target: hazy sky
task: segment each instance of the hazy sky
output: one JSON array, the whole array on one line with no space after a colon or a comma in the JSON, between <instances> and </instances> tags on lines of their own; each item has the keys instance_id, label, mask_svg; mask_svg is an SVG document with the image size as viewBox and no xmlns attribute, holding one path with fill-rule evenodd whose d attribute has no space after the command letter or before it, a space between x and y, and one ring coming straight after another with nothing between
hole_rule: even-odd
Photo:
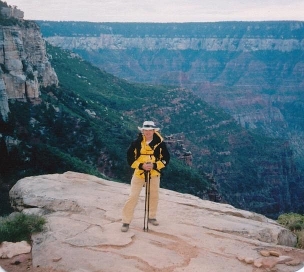
<instances>
[{"instance_id":1,"label":"hazy sky","mask_svg":"<svg viewBox=\"0 0 304 272\"><path fill-rule=\"evenodd\" d=\"M25 19L38 20L67 21L115 22L203 22L226 21L258 21L281 20L293 20L304 21L304 0L4 0L8 5L16 6L25 13Z\"/></svg>"}]
</instances>

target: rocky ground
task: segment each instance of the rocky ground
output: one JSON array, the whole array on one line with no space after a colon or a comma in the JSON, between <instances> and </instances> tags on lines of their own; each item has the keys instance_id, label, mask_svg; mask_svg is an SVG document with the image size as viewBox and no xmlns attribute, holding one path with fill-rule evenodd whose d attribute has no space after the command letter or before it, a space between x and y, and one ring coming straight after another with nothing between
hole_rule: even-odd
<instances>
[{"instance_id":1,"label":"rocky ground","mask_svg":"<svg viewBox=\"0 0 304 272\"><path fill-rule=\"evenodd\" d=\"M9 260L2 260L1 266L9 272L55 272L84 271L147 272L176 272L180 271L221 272L225 271L242 272L295 272L302 268L304 263L304 250L294 248L296 241L295 235L272 220L258 214L234 208L234 206L206 201L193 196L163 189L160 190L159 212L158 219L161 225L149 227L149 232L143 232L144 191L141 195L129 232L121 233L121 211L130 189L130 185L118 183L79 173L67 172L66 173L31 177L20 180L10 191L13 206L18 210L28 207L25 212L43 213L47 221L46 230L32 236L32 241L31 255L20 255Z\"/></svg>"},{"instance_id":2,"label":"rocky ground","mask_svg":"<svg viewBox=\"0 0 304 272\"><path fill-rule=\"evenodd\" d=\"M27 272L25 271L32 272L65 272L67 271L63 271L55 270L51 268L45 268L33 267L32 262L32 258L31 253L27 253L29 254L24 254L8 259L0 259L0 267L4 269L5 269L6 272Z\"/></svg>"},{"instance_id":3,"label":"rocky ground","mask_svg":"<svg viewBox=\"0 0 304 272\"><path fill-rule=\"evenodd\" d=\"M2 267L7 272L27 272L25 271L32 272L68 272L66 271L60 270L56 270L52 268L47 268L33 267L32 262L32 258L31 253L27 253L29 254L24 254L17 256L14 257L10 259L0 259L0 267ZM290 252L287 254L290 256L295 260L300 261L303 257L303 253L296 250L290 249ZM253 272L261 272L265 271L263 268L259 269L260 268L256 268ZM280 252L281 255L286 254L286 252ZM277 247L275 250L278 251ZM238 271L233 271L236 272L240 272ZM2 272L1 269L0 272ZM276 271L278 270L273 270Z\"/></svg>"}]
</instances>

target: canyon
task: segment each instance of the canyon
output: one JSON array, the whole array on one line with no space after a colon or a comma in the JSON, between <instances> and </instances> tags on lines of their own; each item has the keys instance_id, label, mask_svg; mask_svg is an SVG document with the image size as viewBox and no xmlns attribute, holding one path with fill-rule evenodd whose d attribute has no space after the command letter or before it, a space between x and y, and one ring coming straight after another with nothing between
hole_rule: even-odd
<instances>
[{"instance_id":1,"label":"canyon","mask_svg":"<svg viewBox=\"0 0 304 272\"><path fill-rule=\"evenodd\" d=\"M197 95L215 107L220 107L233 116L236 121L244 127L272 137L286 139L292 144L299 167L302 165L304 151L301 139L303 135L303 117L302 113L304 94L304 23L296 21L276 22L229 22L207 23L94 23L72 22L50 22L38 21L44 37L51 44L74 51L93 64L110 73L130 81L178 86L193 90Z\"/></svg>"},{"instance_id":2,"label":"canyon","mask_svg":"<svg viewBox=\"0 0 304 272\"><path fill-rule=\"evenodd\" d=\"M99 24L68 22L38 22L39 26L19 18L10 17L2 21L5 58L2 64L3 94L0 148L1 191L6 192L21 177L36 174L48 174L71 170L102 175L124 182L129 179L129 169L125 166L125 151L138 122L144 116L151 116L160 122L165 138L170 140L170 148L174 158L163 178L162 184L165 188L188 193L205 199L211 196L214 201L220 201L276 218L280 213L303 210L304 180L301 171L302 152L301 119L301 77L297 78L294 92L285 92L289 99L268 100L270 95L275 97L277 90L264 88L262 97L251 91L236 90L248 76L258 89L260 79L252 79L246 73L250 71L261 72L259 76L270 74L254 61L248 61L248 56L275 63L279 60L270 52L272 47L279 50L274 52L280 56L301 52L301 23L263 24L195 24L160 25L156 24ZM130 74L117 77L93 66L90 58L103 64L108 64ZM50 44L66 39L66 45L85 44L94 51L75 48L71 51L55 48ZM293 68L293 74L301 75L301 57L289 60ZM219 101L222 106L231 106L231 112L225 113L217 105ZM141 83L145 76L151 76L147 84L134 84L135 80ZM280 138L269 138L262 134L262 127L272 137L280 134ZM256 38L261 32L266 37L264 42ZM281 43L277 30L285 33ZM106 47L97 50L93 43ZM231 26L235 32L227 36ZM240 110L240 113L233 114L232 110ZM167 87L160 86L160 79ZM263 49L254 53L254 48ZM19 16L21 12L10 12ZM266 77L268 83L274 79ZM276 106L281 100L284 105ZM296 153L296 143L300 147ZM232 49L228 53L223 49ZM17 84L10 84L18 79Z\"/></svg>"}]
</instances>

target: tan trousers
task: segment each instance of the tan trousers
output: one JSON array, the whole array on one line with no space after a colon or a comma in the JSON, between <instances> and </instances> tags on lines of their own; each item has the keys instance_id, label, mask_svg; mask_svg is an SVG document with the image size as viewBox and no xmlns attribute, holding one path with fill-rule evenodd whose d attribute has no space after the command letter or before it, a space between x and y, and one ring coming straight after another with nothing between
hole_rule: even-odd
<instances>
[{"instance_id":1,"label":"tan trousers","mask_svg":"<svg viewBox=\"0 0 304 272\"><path fill-rule=\"evenodd\" d=\"M145 184L145 179L141 178L139 178L133 175L132 179L131 180L131 188L129 196L123 208L122 213L122 222L128 224L132 221L135 208L137 204L141 190ZM151 219L155 219L156 217L159 196L160 176L153 176L155 177L151 177L150 184L150 193L149 214L149 218Z\"/></svg>"}]
</instances>

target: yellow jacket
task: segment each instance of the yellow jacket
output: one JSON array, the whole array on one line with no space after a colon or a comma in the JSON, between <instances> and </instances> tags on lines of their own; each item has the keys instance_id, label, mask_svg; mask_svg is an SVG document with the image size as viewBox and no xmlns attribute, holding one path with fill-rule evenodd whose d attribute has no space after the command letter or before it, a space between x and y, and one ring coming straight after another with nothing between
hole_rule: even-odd
<instances>
[{"instance_id":1,"label":"yellow jacket","mask_svg":"<svg viewBox=\"0 0 304 272\"><path fill-rule=\"evenodd\" d=\"M170 159L170 155L168 151L167 147L162 137L158 132L154 132L153 139L148 145L144 136L141 133L136 140L132 142L127 152L127 159L129 164L134 170L134 175L140 178L145 178L144 171L142 168L143 163L148 162L153 163L153 168L150 172L150 176L155 176L160 175L160 170L168 165Z\"/></svg>"}]
</instances>

